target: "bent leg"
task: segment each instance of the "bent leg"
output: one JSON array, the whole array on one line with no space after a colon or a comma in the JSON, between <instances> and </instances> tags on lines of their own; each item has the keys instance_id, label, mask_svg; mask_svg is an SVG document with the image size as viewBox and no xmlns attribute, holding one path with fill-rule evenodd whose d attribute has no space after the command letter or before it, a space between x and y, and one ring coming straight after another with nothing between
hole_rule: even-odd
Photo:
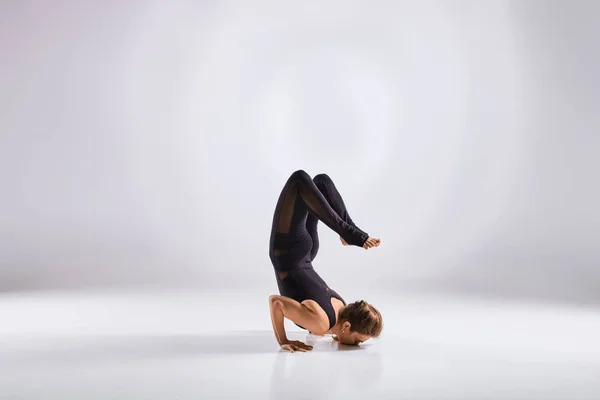
<instances>
[{"instance_id":1,"label":"bent leg","mask_svg":"<svg viewBox=\"0 0 600 400\"><path fill-rule=\"evenodd\" d=\"M327 200L330 205L345 222L353 226L356 226L350 217L342 197L331 178L326 174L319 174L314 177L313 181L317 187Z\"/></svg>"},{"instance_id":2,"label":"bent leg","mask_svg":"<svg viewBox=\"0 0 600 400\"><path fill-rule=\"evenodd\" d=\"M305 171L300 170L293 173L290 179L293 179L298 190L298 196L306 206L309 213L315 217L341 236L347 243L362 247L365 242L368 238L368 234L357 227L345 221L332 207L324 195Z\"/></svg>"},{"instance_id":3,"label":"bent leg","mask_svg":"<svg viewBox=\"0 0 600 400\"><path fill-rule=\"evenodd\" d=\"M312 179L316 186L323 195L331 207L341 218L345 222L355 227L356 226L350 217L342 197L332 180L327 174L318 174ZM311 253L311 260L314 260L317 254L319 247L318 228L317 230L319 218L313 214L309 214L307 218L306 227L313 241L313 247Z\"/></svg>"},{"instance_id":4,"label":"bent leg","mask_svg":"<svg viewBox=\"0 0 600 400\"><path fill-rule=\"evenodd\" d=\"M292 248L298 249L298 243L302 243L308 232L307 225L308 216L312 216L308 226L313 227L316 234L316 224L319 220L333 230L349 244L362 247L368 238L368 234L343 220L332 207L308 174L302 170L297 170L289 177L279 197L276 207L272 225L269 254L274 265L283 260L276 260L277 256L285 254ZM314 258L318 249L318 236L317 241L312 243L313 249L307 249L307 254ZM295 257L299 256L299 252L297 251ZM290 259L286 263L294 261Z\"/></svg>"},{"instance_id":5,"label":"bent leg","mask_svg":"<svg viewBox=\"0 0 600 400\"><path fill-rule=\"evenodd\" d=\"M289 247L294 245L303 235L306 231L305 221L308 214L308 210L305 204L301 200L298 191L298 186L296 181L296 177L292 174L287 180L281 192L276 205L272 224L269 254L271 258L279 255L286 251Z\"/></svg>"}]
</instances>

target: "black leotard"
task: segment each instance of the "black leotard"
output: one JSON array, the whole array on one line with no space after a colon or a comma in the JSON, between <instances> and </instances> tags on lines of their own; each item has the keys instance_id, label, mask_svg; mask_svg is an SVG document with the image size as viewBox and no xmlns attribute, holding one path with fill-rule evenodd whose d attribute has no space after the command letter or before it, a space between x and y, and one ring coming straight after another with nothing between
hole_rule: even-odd
<instances>
[{"instance_id":1,"label":"black leotard","mask_svg":"<svg viewBox=\"0 0 600 400\"><path fill-rule=\"evenodd\" d=\"M331 297L337 298L346 304L340 295L329 287L313 268L312 263L317 254L319 246L317 226L320 220L342 237L348 244L362 247L368 238L368 234L356 227L349 215L341 196L329 176L322 174L315 176L314 181L304 170L297 170L290 176L281 193L275 211L271 233L269 255L274 267L280 295L292 298L299 302L309 299L316 301L325 311L329 319L330 329L335 325L337 317L331 302Z\"/></svg>"}]
</instances>

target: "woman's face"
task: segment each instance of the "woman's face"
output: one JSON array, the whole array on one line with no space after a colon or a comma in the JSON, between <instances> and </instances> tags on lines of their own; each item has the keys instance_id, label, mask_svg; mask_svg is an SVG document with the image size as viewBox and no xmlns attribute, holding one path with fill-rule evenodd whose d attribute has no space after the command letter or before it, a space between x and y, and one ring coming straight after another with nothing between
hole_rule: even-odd
<instances>
[{"instance_id":1,"label":"woman's face","mask_svg":"<svg viewBox=\"0 0 600 400\"><path fill-rule=\"evenodd\" d=\"M346 321L347 326L344 326L342 330L337 337L337 340L341 343L347 345L358 345L370 339L370 336L356 332L351 331L349 324Z\"/></svg>"}]
</instances>

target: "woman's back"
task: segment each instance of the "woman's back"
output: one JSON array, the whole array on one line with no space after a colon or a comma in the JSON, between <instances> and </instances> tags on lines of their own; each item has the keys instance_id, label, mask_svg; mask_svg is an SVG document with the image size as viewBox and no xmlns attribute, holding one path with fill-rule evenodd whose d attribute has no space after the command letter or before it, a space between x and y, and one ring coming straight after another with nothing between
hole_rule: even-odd
<instances>
[{"instance_id":1,"label":"woman's back","mask_svg":"<svg viewBox=\"0 0 600 400\"><path fill-rule=\"evenodd\" d=\"M313 300L323 309L328 316L330 327L334 325L336 321L336 313L331 301L332 297L338 299L345 305L345 301L337 292L330 288L326 283L311 266L301 268L297 268L291 271L283 278L277 273L276 277L279 289L281 295L291 298L301 303L306 300Z\"/></svg>"}]
</instances>

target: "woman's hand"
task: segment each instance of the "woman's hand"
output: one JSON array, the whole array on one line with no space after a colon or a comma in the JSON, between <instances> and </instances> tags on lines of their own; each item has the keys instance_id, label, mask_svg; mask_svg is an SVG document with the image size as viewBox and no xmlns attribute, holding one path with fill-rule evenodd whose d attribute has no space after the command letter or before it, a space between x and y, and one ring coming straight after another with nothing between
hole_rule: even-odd
<instances>
[{"instance_id":1,"label":"woman's hand","mask_svg":"<svg viewBox=\"0 0 600 400\"><path fill-rule=\"evenodd\" d=\"M305 352L311 350L312 350L313 346L304 343L300 341L287 341L282 344L281 345L281 349L284 350L288 351L292 353L296 351Z\"/></svg>"},{"instance_id":2,"label":"woman's hand","mask_svg":"<svg viewBox=\"0 0 600 400\"><path fill-rule=\"evenodd\" d=\"M364 249L374 248L372 247L377 247L380 245L381 241L379 238L371 238L371 237L367 239L363 246Z\"/></svg>"}]
</instances>

